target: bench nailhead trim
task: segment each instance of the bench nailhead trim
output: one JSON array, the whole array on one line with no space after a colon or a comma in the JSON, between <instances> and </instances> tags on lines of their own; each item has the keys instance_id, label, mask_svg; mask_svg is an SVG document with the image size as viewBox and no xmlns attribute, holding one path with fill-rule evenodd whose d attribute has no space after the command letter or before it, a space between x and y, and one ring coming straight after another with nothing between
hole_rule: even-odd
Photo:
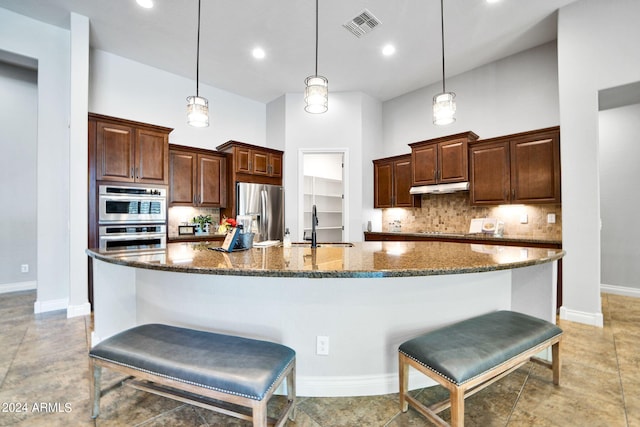
<instances>
[{"instance_id":1,"label":"bench nailhead trim","mask_svg":"<svg viewBox=\"0 0 640 427\"><path fill-rule=\"evenodd\" d=\"M194 382L158 373L127 364L119 362L109 359L93 355L91 357L102 360L139 371L188 384L194 385L196 386L213 390L227 394L234 395L260 401L263 399L258 396L254 396L235 392ZM293 359L282 371L269 386L265 392L265 394L271 390L274 385L281 377L283 372L287 370L293 361Z\"/></svg>"}]
</instances>

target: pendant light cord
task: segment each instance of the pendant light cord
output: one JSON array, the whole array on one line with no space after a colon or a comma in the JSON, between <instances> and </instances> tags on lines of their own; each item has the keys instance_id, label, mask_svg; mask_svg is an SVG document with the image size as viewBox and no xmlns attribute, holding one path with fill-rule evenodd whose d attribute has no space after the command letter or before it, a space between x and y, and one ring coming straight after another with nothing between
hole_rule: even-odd
<instances>
[{"instance_id":1,"label":"pendant light cord","mask_svg":"<svg viewBox=\"0 0 640 427\"><path fill-rule=\"evenodd\" d=\"M197 36L197 59L196 64L197 62L196 77L196 96L199 97L199 56L200 34L200 24L201 4L201 0L198 0L198 15Z\"/></svg>"},{"instance_id":2,"label":"pendant light cord","mask_svg":"<svg viewBox=\"0 0 640 427\"><path fill-rule=\"evenodd\" d=\"M442 77L443 75L442 81L443 93L446 93L445 88L445 63L444 30L444 24L443 1L445 0L441 0L441 30L442 52Z\"/></svg>"},{"instance_id":3,"label":"pendant light cord","mask_svg":"<svg viewBox=\"0 0 640 427\"><path fill-rule=\"evenodd\" d=\"M318 23L318 0L316 0L316 21L315 46L315 52L315 76L319 75L318 74Z\"/></svg>"}]
</instances>

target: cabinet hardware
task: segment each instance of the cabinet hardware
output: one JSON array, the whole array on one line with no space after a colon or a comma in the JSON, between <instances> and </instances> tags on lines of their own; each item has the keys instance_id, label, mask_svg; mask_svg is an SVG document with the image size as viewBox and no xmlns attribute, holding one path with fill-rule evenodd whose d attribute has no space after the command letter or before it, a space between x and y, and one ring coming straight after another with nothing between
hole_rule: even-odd
<instances>
[{"instance_id":1,"label":"cabinet hardware","mask_svg":"<svg viewBox=\"0 0 640 427\"><path fill-rule=\"evenodd\" d=\"M134 176L134 167L131 167L131 171L130 176L132 179Z\"/></svg>"}]
</instances>

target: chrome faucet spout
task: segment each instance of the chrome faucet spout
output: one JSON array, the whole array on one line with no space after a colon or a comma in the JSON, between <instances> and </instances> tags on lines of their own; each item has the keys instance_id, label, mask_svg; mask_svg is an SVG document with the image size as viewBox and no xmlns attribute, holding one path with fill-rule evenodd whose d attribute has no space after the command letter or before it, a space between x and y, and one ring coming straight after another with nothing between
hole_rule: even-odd
<instances>
[{"instance_id":1,"label":"chrome faucet spout","mask_svg":"<svg viewBox=\"0 0 640 427\"><path fill-rule=\"evenodd\" d=\"M311 248L316 248L317 246L317 235L316 226L318 225L318 221L316 205L313 205L312 210L312 219L311 244Z\"/></svg>"}]
</instances>

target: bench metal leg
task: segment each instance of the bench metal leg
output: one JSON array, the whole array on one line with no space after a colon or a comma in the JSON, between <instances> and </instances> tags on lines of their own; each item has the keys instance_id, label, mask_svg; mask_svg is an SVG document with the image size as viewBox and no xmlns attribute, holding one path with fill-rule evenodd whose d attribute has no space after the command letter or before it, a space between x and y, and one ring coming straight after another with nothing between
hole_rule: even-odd
<instances>
[{"instance_id":1,"label":"bench metal leg","mask_svg":"<svg viewBox=\"0 0 640 427\"><path fill-rule=\"evenodd\" d=\"M93 369L92 375L93 381L92 380L93 391L93 403L92 418L94 419L98 417L100 409L101 385L101 379L102 367L96 364L92 359L90 363Z\"/></svg>"}]
</instances>

